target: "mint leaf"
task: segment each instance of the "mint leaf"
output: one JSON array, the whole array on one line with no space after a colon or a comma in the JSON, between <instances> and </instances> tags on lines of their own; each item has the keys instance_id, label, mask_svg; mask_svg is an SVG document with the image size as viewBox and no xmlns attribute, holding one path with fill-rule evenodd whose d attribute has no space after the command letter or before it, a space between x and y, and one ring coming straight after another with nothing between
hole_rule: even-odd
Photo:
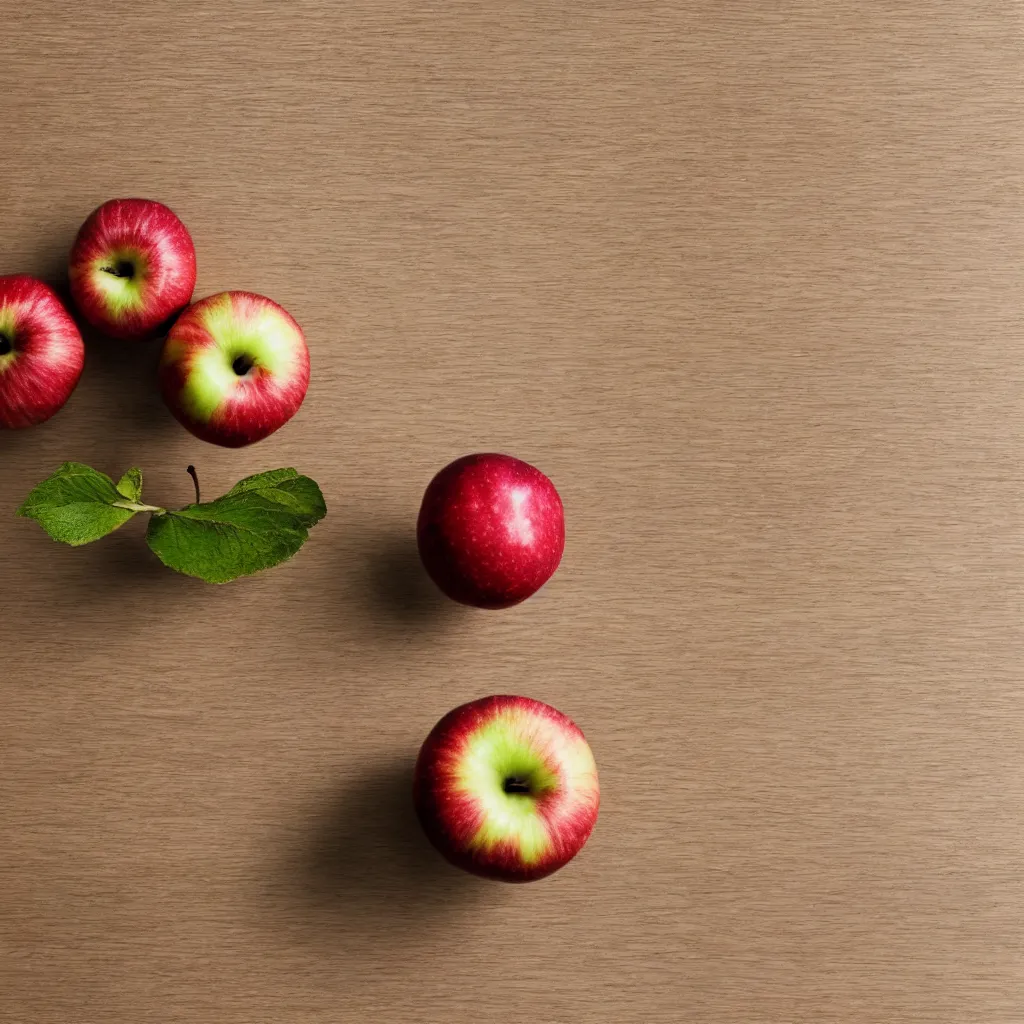
<instances>
[{"instance_id":1,"label":"mint leaf","mask_svg":"<svg viewBox=\"0 0 1024 1024\"><path fill-rule=\"evenodd\" d=\"M67 461L52 475L34 488L16 514L35 520L55 540L74 546L78 546L98 539L115 530L135 515L135 510L115 506L115 503L124 501L124 497L115 486L111 478L83 464Z\"/></svg>"},{"instance_id":2,"label":"mint leaf","mask_svg":"<svg viewBox=\"0 0 1024 1024\"><path fill-rule=\"evenodd\" d=\"M137 503L141 501L142 493L142 470L134 466L123 475L116 485L116 489L123 498L131 502Z\"/></svg>"},{"instance_id":3,"label":"mint leaf","mask_svg":"<svg viewBox=\"0 0 1024 1024\"><path fill-rule=\"evenodd\" d=\"M308 529L326 515L326 507L319 487L309 478L300 476L292 469L271 471L244 479L224 496L211 502L196 504L152 518L147 531L147 542L164 564L177 571L213 583L221 583L274 566L295 554L308 537Z\"/></svg>"}]
</instances>

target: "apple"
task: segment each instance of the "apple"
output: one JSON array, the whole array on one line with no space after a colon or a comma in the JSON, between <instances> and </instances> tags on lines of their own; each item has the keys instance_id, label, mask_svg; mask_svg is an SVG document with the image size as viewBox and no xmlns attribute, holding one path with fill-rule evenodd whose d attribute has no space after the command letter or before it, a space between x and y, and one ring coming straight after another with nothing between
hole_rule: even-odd
<instances>
[{"instance_id":1,"label":"apple","mask_svg":"<svg viewBox=\"0 0 1024 1024\"><path fill-rule=\"evenodd\" d=\"M431 843L452 863L477 875L510 882L537 880L561 868L579 852L592 832L599 810L599 784L594 758L582 732L569 718L549 705L527 697L500 695L472 701L447 713L433 729L422 746L415 769L414 800L418 817Z\"/></svg>"},{"instance_id":2,"label":"apple","mask_svg":"<svg viewBox=\"0 0 1024 1024\"><path fill-rule=\"evenodd\" d=\"M55 292L43 282L25 275L0 276L0 426L8 428L28 427L47 420L63 407L77 384L83 369L85 353L82 337L74 321Z\"/></svg>"},{"instance_id":3,"label":"apple","mask_svg":"<svg viewBox=\"0 0 1024 1024\"><path fill-rule=\"evenodd\" d=\"M564 550L564 516L562 502L553 484L542 472L525 462L504 454L473 454L454 461L437 474L426 489L418 516L417 537L420 556L426 571L443 592L456 601L481 608L498 609L513 606L531 596L554 574Z\"/></svg>"},{"instance_id":4,"label":"apple","mask_svg":"<svg viewBox=\"0 0 1024 1024\"><path fill-rule=\"evenodd\" d=\"M132 341L152 337L190 302L196 282L196 257L193 242L185 226L167 206L147 199L114 199L97 208L80 228L71 252L69 268L71 295L85 319L94 327L115 338Z\"/></svg>"},{"instance_id":5,"label":"apple","mask_svg":"<svg viewBox=\"0 0 1024 1024\"><path fill-rule=\"evenodd\" d=\"M267 437L291 418L302 404L310 378L310 357L301 327L280 305L258 294L229 290L193 303L174 323L164 343L159 366L160 385L165 403L179 422L200 439L227 447L242 447Z\"/></svg>"}]
</instances>

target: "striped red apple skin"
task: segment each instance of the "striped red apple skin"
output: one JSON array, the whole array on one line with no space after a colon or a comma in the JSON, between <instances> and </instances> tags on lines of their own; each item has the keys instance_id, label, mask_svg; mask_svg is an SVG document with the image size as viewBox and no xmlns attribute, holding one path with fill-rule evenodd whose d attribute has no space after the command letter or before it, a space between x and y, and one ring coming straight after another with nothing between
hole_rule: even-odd
<instances>
[{"instance_id":1,"label":"striped red apple skin","mask_svg":"<svg viewBox=\"0 0 1024 1024\"><path fill-rule=\"evenodd\" d=\"M46 421L64 406L81 377L85 355L83 340L76 324L56 293L44 282L26 275L0 276L0 426L11 429L26 428Z\"/></svg>"},{"instance_id":2,"label":"striped red apple skin","mask_svg":"<svg viewBox=\"0 0 1024 1024\"><path fill-rule=\"evenodd\" d=\"M420 822L433 845L453 864L477 875L508 882L525 882L544 878L567 864L584 846L596 823L601 798L595 761L582 731L565 714L542 702L522 696L496 695L469 702L446 714L431 731L421 749L415 770L414 803Z\"/></svg>"},{"instance_id":3,"label":"striped red apple skin","mask_svg":"<svg viewBox=\"0 0 1024 1024\"><path fill-rule=\"evenodd\" d=\"M161 354L158 377L165 404L184 427L203 441L235 449L265 439L294 416L304 400L310 378L310 358L303 331L293 317L278 304L259 294L232 290L204 298L185 310L168 332Z\"/></svg>"},{"instance_id":4,"label":"striped red apple skin","mask_svg":"<svg viewBox=\"0 0 1024 1024\"><path fill-rule=\"evenodd\" d=\"M196 252L188 229L170 208L150 199L130 198L110 200L96 209L81 226L72 248L69 264L70 288L75 304L88 323L109 336L126 341L144 340L155 336L190 302L196 282Z\"/></svg>"}]
</instances>

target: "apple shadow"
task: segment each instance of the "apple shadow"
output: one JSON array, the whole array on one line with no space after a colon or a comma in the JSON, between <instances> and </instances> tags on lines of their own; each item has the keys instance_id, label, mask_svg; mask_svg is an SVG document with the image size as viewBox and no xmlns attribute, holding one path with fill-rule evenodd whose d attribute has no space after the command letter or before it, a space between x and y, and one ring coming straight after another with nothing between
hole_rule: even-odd
<instances>
[{"instance_id":1,"label":"apple shadow","mask_svg":"<svg viewBox=\"0 0 1024 1024\"><path fill-rule=\"evenodd\" d=\"M142 341L126 341L110 338L87 322L72 300L68 276L68 259L73 237L53 244L52 251L59 259L51 257L37 268L36 275L56 292L74 319L83 337L86 355L82 377L71 399L87 407L99 401L114 415L126 419L128 425L147 434L176 427L175 421L163 404L158 388L157 369L162 343L175 318L171 317L150 339Z\"/></svg>"},{"instance_id":2,"label":"apple shadow","mask_svg":"<svg viewBox=\"0 0 1024 1024\"><path fill-rule=\"evenodd\" d=\"M58 244L56 240L47 252L45 259L41 260L32 273L55 291L68 310L78 321L77 312L71 296L68 274L68 265L72 241L61 238Z\"/></svg>"},{"instance_id":3,"label":"apple shadow","mask_svg":"<svg viewBox=\"0 0 1024 1024\"><path fill-rule=\"evenodd\" d=\"M418 823L412 803L413 760L407 758L366 770L350 779L320 807L297 835L300 841L288 852L263 900L274 925L288 924L289 929L313 942L386 942L390 945L416 941L476 906L483 899L493 900L504 886L471 876L448 864L429 843Z\"/></svg>"},{"instance_id":4,"label":"apple shadow","mask_svg":"<svg viewBox=\"0 0 1024 1024\"><path fill-rule=\"evenodd\" d=\"M162 337L146 342L124 342L107 337L86 323L72 301L68 280L68 256L74 236L57 232L46 240L24 269L53 288L78 325L85 345L85 363L81 377L67 404L46 422L24 430L0 430L0 452L13 458L30 452L41 465L31 479L36 483L68 458L79 458L116 475L142 460L144 451L180 435L180 428L165 407L158 388L157 369ZM35 578L50 605L84 618L116 601L123 608L138 608L152 590L154 601L176 574L166 569L145 545L143 516L108 537L74 550L49 540L39 528L25 521L24 547L53 549L39 552L39 563L50 566L46 579ZM11 513L29 488L10 499ZM180 579L179 586L194 586L196 581Z\"/></svg>"},{"instance_id":5,"label":"apple shadow","mask_svg":"<svg viewBox=\"0 0 1024 1024\"><path fill-rule=\"evenodd\" d=\"M86 347L85 367L79 389L83 392L81 400L94 403L97 399L112 407L115 414L125 420L127 425L146 435L156 432L176 432L180 429L162 401L158 383L158 368L162 339L137 342L128 342L110 338L82 322L79 317L78 321Z\"/></svg>"},{"instance_id":6,"label":"apple shadow","mask_svg":"<svg viewBox=\"0 0 1024 1024\"><path fill-rule=\"evenodd\" d=\"M128 459L137 458L138 441L173 436L181 429L164 405L159 389L157 370L163 340L173 321L173 316L150 340L131 342L110 338L86 322L72 300L67 275L67 261L72 238L62 239L54 243L27 271L53 288L78 326L85 346L85 361L82 375L66 406L52 417L52 423L66 429L66 421L72 418L89 421L88 432L95 437L95 423L108 424L103 435L124 442L114 444L110 453L110 463L118 465L123 451L128 451ZM24 446L24 438L38 433L39 427L26 430L0 432L0 446L15 451Z\"/></svg>"},{"instance_id":7,"label":"apple shadow","mask_svg":"<svg viewBox=\"0 0 1024 1024\"><path fill-rule=\"evenodd\" d=\"M38 434L38 426L19 429L10 429L0 428L0 451L13 455L27 449L35 450L37 443L33 441L33 435Z\"/></svg>"},{"instance_id":8,"label":"apple shadow","mask_svg":"<svg viewBox=\"0 0 1024 1024\"><path fill-rule=\"evenodd\" d=\"M452 624L466 614L467 609L446 597L429 578L420 560L414 532L396 528L372 535L365 548L365 557L359 569L360 578L355 581L366 595L374 621L387 623L398 631L407 631L410 627L439 628Z\"/></svg>"}]
</instances>

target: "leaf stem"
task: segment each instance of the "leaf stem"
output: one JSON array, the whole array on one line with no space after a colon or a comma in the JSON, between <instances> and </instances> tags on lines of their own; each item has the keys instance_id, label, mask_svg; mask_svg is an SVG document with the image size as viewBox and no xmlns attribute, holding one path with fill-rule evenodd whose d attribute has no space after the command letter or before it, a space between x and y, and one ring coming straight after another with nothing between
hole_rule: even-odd
<instances>
[{"instance_id":1,"label":"leaf stem","mask_svg":"<svg viewBox=\"0 0 1024 1024\"><path fill-rule=\"evenodd\" d=\"M191 464L187 466L187 473L191 476L194 483L195 491L196 505L201 503L199 482L196 471L194 466Z\"/></svg>"},{"instance_id":2,"label":"leaf stem","mask_svg":"<svg viewBox=\"0 0 1024 1024\"><path fill-rule=\"evenodd\" d=\"M166 514L166 509L156 506L124 500L111 503L114 507L126 509L135 512L149 512L158 515L162 515Z\"/></svg>"}]
</instances>

